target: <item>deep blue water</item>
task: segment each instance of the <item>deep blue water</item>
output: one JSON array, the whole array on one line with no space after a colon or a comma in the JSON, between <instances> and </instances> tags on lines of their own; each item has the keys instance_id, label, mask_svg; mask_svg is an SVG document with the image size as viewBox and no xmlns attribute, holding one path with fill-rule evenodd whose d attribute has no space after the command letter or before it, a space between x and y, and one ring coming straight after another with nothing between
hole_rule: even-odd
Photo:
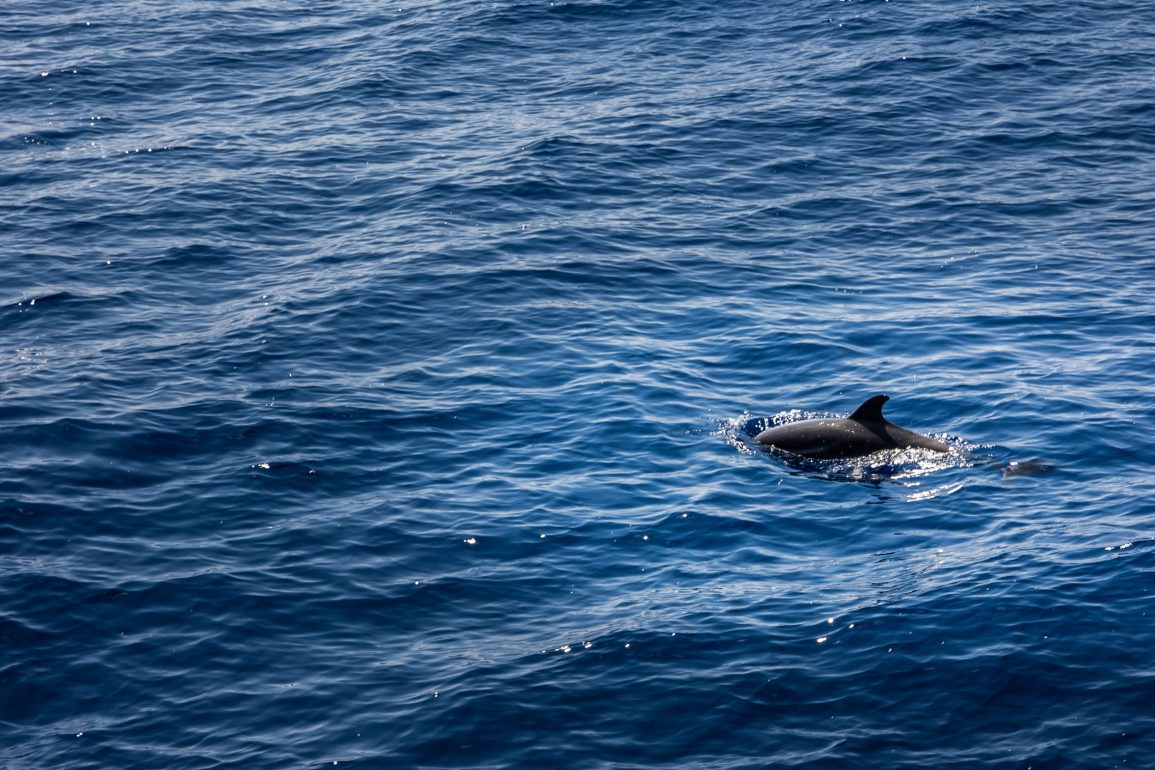
<instances>
[{"instance_id":1,"label":"deep blue water","mask_svg":"<svg viewBox=\"0 0 1155 770\"><path fill-rule=\"evenodd\" d=\"M673 1L311 3L25 0L0 7L0 768L322 768L1151 768L1155 742L1155 483L1155 5L1139 2ZM768 422L846 412L883 391L893 421L953 443L956 454L799 465L761 451L749 436ZM1051 473L1005 474L1014 460L1054 465Z\"/></svg>"}]
</instances>

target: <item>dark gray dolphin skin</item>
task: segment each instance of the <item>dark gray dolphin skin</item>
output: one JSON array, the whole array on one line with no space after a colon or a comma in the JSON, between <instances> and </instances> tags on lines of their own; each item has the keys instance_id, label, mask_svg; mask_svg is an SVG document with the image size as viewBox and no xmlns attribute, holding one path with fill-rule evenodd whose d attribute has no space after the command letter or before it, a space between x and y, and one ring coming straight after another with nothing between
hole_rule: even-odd
<instances>
[{"instance_id":1,"label":"dark gray dolphin skin","mask_svg":"<svg viewBox=\"0 0 1155 770\"><path fill-rule=\"evenodd\" d=\"M806 458L827 459L858 457L882 450L900 448L922 448L940 452L949 452L950 448L943 443L893 424L883 417L882 408L890 396L880 394L867 399L848 417L803 420L768 428L754 437L760 444L789 452Z\"/></svg>"}]
</instances>

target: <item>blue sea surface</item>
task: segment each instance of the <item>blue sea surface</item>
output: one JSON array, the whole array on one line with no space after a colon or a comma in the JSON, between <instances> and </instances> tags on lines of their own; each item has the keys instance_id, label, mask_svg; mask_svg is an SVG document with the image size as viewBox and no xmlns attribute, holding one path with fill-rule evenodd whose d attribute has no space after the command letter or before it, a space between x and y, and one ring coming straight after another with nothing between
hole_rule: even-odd
<instances>
[{"instance_id":1,"label":"blue sea surface","mask_svg":"<svg viewBox=\"0 0 1155 770\"><path fill-rule=\"evenodd\" d=\"M762 768L1146 768L1155 750L1155 4L1131 1L743 0L442 0L316 3L25 0L0 6L0 760L1 769L512 768L727 770ZM955 451L800 464L765 451L751 438L760 427L801 417L844 415L878 392L892 421L950 443Z\"/></svg>"}]
</instances>

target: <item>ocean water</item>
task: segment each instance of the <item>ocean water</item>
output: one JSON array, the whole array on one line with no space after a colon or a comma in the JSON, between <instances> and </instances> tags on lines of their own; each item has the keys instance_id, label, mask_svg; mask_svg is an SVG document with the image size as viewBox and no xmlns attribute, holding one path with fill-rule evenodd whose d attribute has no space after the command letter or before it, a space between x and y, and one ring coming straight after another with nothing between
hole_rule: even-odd
<instances>
[{"instance_id":1,"label":"ocean water","mask_svg":"<svg viewBox=\"0 0 1155 770\"><path fill-rule=\"evenodd\" d=\"M1145 768L1155 749L1155 480L1155 5L1137 2L620 0L348 3L21 0L0 11L0 768L678 768ZM750 439L760 426L808 416L846 414L871 394L888 393L891 420L950 442L956 452L801 465L764 452Z\"/></svg>"}]
</instances>

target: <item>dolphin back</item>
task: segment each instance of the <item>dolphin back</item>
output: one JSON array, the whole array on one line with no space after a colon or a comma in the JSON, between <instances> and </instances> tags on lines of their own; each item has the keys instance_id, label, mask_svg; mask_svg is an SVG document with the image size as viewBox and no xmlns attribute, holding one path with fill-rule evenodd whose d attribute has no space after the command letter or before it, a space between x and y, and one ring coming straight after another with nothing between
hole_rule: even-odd
<instances>
[{"instance_id":1,"label":"dolphin back","mask_svg":"<svg viewBox=\"0 0 1155 770\"><path fill-rule=\"evenodd\" d=\"M805 457L817 459L830 459L861 456L888 449L903 448L922 448L940 452L949 452L950 448L945 444L889 422L882 414L883 405L889 400L889 395L879 394L867 399L847 418L801 420L769 428L754 437L758 443Z\"/></svg>"}]
</instances>

